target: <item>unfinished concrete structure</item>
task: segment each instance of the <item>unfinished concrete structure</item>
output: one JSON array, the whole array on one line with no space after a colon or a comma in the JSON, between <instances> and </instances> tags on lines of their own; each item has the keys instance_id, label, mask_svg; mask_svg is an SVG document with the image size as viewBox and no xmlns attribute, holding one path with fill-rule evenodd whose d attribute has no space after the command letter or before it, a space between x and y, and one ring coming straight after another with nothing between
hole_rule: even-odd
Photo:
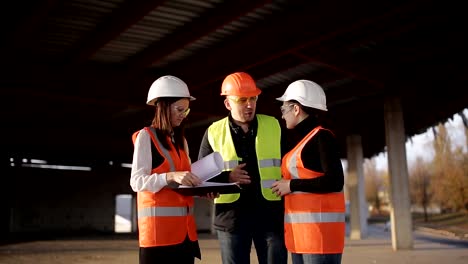
<instances>
[{"instance_id":1,"label":"unfinished concrete structure","mask_svg":"<svg viewBox=\"0 0 468 264\"><path fill-rule=\"evenodd\" d=\"M202 134L208 125L226 114L219 93L222 78L234 71L247 71L257 80L262 92L256 111L280 117L280 112L274 102L290 82L301 78L310 79L323 86L327 95L329 114L329 125L339 139L343 159L352 158L353 187L352 213L357 240L365 234L361 212L362 159L388 149L393 190L407 187L406 158L402 156L405 139L449 118L468 106L466 51L466 18L458 4L426 1L209 1L58 0L54 1L39 1L26 5L11 1L4 6L5 12L12 15L2 17L4 41L0 43L2 55L0 86L3 135L0 147L2 151L1 233L3 238L21 232L113 232L115 194L132 194L128 184L130 170L120 165L131 163L132 146L131 134L149 123L153 110L144 104L147 91L152 81L162 74L172 74L185 80L196 98L187 122L188 136L192 158L195 160ZM395 249L412 247L412 239L403 234L409 227L407 201L395 200L391 221L396 225L393 243ZM52 170L33 168L33 160L45 161L47 165L83 166L90 169L83 171Z\"/></svg>"}]
</instances>

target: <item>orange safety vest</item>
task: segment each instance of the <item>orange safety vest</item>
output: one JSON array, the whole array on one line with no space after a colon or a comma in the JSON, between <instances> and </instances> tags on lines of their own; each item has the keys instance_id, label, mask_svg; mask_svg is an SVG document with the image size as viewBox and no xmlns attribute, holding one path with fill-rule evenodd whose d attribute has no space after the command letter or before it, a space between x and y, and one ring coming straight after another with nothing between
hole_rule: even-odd
<instances>
[{"instance_id":1,"label":"orange safety vest","mask_svg":"<svg viewBox=\"0 0 468 264\"><path fill-rule=\"evenodd\" d=\"M302 254L334 254L343 252L345 233L345 201L343 192L322 194L302 192L293 192L285 196L285 241L287 249L291 252ZM310 170L304 167L301 156L302 149L319 130L324 128L319 126L313 130L305 137L289 152L282 158L282 173L284 179L310 179L320 177L323 173Z\"/></svg>"},{"instance_id":2,"label":"orange safety vest","mask_svg":"<svg viewBox=\"0 0 468 264\"><path fill-rule=\"evenodd\" d=\"M140 247L149 247L173 245L182 243L185 240L187 233L191 241L197 241L197 236L196 225L193 213L194 199L190 196L183 196L172 190L168 187L165 187L156 193L147 191L139 192L137 194L138 226L139 232L139 243ZM180 157L172 144L170 151L163 147L156 135L153 128L145 127L158 151L163 156L164 160L162 164L156 168L153 168L151 173L162 173L174 171L191 171L190 162L187 153L183 150L179 149ZM132 137L134 142L139 131L136 131Z\"/></svg>"}]
</instances>

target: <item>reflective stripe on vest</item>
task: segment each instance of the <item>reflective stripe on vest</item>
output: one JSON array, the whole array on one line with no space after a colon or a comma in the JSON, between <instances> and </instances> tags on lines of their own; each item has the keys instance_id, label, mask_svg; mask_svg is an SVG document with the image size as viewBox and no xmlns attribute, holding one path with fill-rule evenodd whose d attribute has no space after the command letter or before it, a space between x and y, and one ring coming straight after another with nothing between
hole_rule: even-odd
<instances>
[{"instance_id":1,"label":"reflective stripe on vest","mask_svg":"<svg viewBox=\"0 0 468 264\"><path fill-rule=\"evenodd\" d=\"M259 166L260 168L277 167L279 168L281 165L281 160L279 159L264 159L259 161Z\"/></svg>"},{"instance_id":2,"label":"reflective stripe on vest","mask_svg":"<svg viewBox=\"0 0 468 264\"><path fill-rule=\"evenodd\" d=\"M278 167L278 169L281 165L281 159L265 159L259 161L259 168ZM232 170L237 166L239 165L239 161L235 160L230 160L228 161L224 161L224 169L227 170Z\"/></svg>"},{"instance_id":3,"label":"reflective stripe on vest","mask_svg":"<svg viewBox=\"0 0 468 264\"><path fill-rule=\"evenodd\" d=\"M137 200L139 243L140 247L149 247L173 245L182 243L188 236L191 241L197 241L197 233L195 219L193 213L194 199L190 196L184 196L179 194L168 187L165 187L156 193L146 191L138 192L137 196ZM164 148L154 129L145 128L151 139L157 150L164 160L157 168L153 168L151 172L160 174L172 171L190 171L190 162L187 154L184 149L177 151L172 143L170 143L170 149Z\"/></svg>"},{"instance_id":4,"label":"reflective stripe on vest","mask_svg":"<svg viewBox=\"0 0 468 264\"><path fill-rule=\"evenodd\" d=\"M230 170L229 171L234 169L235 167L239 165L239 162L236 160L231 160L229 161L224 161L224 170L226 171Z\"/></svg>"},{"instance_id":5,"label":"reflective stripe on vest","mask_svg":"<svg viewBox=\"0 0 468 264\"><path fill-rule=\"evenodd\" d=\"M285 241L287 249L291 252L302 254L334 254L343 252L345 232L345 215L344 196L343 192L322 194L303 192L293 192L285 196ZM306 136L288 153L283 158L282 171L284 179L311 179L323 176L323 173L310 170L305 168L302 161L301 156L302 149L322 127L317 127Z\"/></svg>"},{"instance_id":6,"label":"reflective stripe on vest","mask_svg":"<svg viewBox=\"0 0 468 264\"><path fill-rule=\"evenodd\" d=\"M345 215L342 213L290 213L286 214L284 219L285 223L317 223L338 222L344 222L345 220Z\"/></svg>"},{"instance_id":7,"label":"reflective stripe on vest","mask_svg":"<svg viewBox=\"0 0 468 264\"><path fill-rule=\"evenodd\" d=\"M280 168L281 162L280 144L281 132L279 124L276 118L258 114L256 117L258 121L258 127L255 146L257 157L263 197L268 200L273 201L281 201L280 197L276 196L269 187L263 187L263 182L267 180L277 180L281 179L281 172ZM224 171L231 171L240 163L242 163L236 153L229 125L229 116L211 124L208 130L208 140L213 151L218 151L224 159ZM239 192L234 194L223 194L218 198L215 199L215 203L231 203L237 200L240 196Z\"/></svg>"},{"instance_id":8,"label":"reflective stripe on vest","mask_svg":"<svg viewBox=\"0 0 468 264\"><path fill-rule=\"evenodd\" d=\"M143 208L139 210L138 211L138 218L148 217L161 216L183 216L192 215L193 213L193 207L146 207L148 208Z\"/></svg>"},{"instance_id":9,"label":"reflective stripe on vest","mask_svg":"<svg viewBox=\"0 0 468 264\"><path fill-rule=\"evenodd\" d=\"M291 150L291 156L287 165L288 170L290 175L290 179L299 179L299 175L297 162L298 160L297 155L298 155L300 151L296 151L292 152ZM302 149L309 140L319 131L319 127L315 129L300 142L298 144L294 149L298 149L302 150Z\"/></svg>"},{"instance_id":10,"label":"reflective stripe on vest","mask_svg":"<svg viewBox=\"0 0 468 264\"><path fill-rule=\"evenodd\" d=\"M164 158L168 161L170 168L169 172L170 171L175 171L175 167L174 162L169 152L166 148L162 147L160 149L162 153L163 157ZM160 141L158 137L157 136L155 129L152 127L150 127L151 132L154 134L154 138L159 146L163 146Z\"/></svg>"}]
</instances>

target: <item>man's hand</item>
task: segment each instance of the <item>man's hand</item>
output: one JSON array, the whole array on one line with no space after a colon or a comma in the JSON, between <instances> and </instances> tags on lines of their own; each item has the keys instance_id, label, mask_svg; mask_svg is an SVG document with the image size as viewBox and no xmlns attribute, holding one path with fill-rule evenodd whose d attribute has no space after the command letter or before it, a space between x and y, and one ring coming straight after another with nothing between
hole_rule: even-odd
<instances>
[{"instance_id":1,"label":"man's hand","mask_svg":"<svg viewBox=\"0 0 468 264\"><path fill-rule=\"evenodd\" d=\"M231 171L229 175L229 180L230 182L234 182L240 184L249 184L251 183L250 176L249 176L247 171L243 169L246 165L246 163L242 163L235 167L234 170Z\"/></svg>"},{"instance_id":2,"label":"man's hand","mask_svg":"<svg viewBox=\"0 0 468 264\"><path fill-rule=\"evenodd\" d=\"M208 193L204 196L203 197L208 199L210 200L214 200L214 199L219 197L221 195L218 193L210 192L212 193Z\"/></svg>"}]
</instances>

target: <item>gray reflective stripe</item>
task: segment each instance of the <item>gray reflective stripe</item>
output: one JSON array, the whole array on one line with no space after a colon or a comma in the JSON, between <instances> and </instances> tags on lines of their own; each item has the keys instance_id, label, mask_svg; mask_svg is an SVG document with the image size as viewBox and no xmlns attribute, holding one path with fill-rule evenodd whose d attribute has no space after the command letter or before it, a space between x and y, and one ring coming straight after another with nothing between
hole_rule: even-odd
<instances>
[{"instance_id":1,"label":"gray reflective stripe","mask_svg":"<svg viewBox=\"0 0 468 264\"><path fill-rule=\"evenodd\" d=\"M139 210L138 211L138 218L146 217L163 216L183 216L192 215L193 213L193 207L149 207L147 208L143 208Z\"/></svg>"},{"instance_id":2,"label":"gray reflective stripe","mask_svg":"<svg viewBox=\"0 0 468 264\"><path fill-rule=\"evenodd\" d=\"M300 145L300 148L299 148L292 154L288 164L288 169L291 175L291 178L294 179L299 179L297 167L297 156L300 149L301 151L304 146L309 140L308 140L306 141ZM310 137L309 138L310 140Z\"/></svg>"},{"instance_id":3,"label":"gray reflective stripe","mask_svg":"<svg viewBox=\"0 0 468 264\"><path fill-rule=\"evenodd\" d=\"M271 167L280 167L281 165L281 160L279 159L262 159L264 160L260 160L259 164L260 168Z\"/></svg>"},{"instance_id":4,"label":"gray reflective stripe","mask_svg":"<svg viewBox=\"0 0 468 264\"><path fill-rule=\"evenodd\" d=\"M150 127L151 131L154 135L155 138L159 146L163 153L162 153L165 159L169 162L170 168L169 172L170 171L171 172L175 171L175 167L174 162L169 152L161 143L158 137L157 136L155 129L152 127Z\"/></svg>"},{"instance_id":5,"label":"gray reflective stripe","mask_svg":"<svg viewBox=\"0 0 468 264\"><path fill-rule=\"evenodd\" d=\"M289 158L288 169L289 171L292 179L297 179L299 178L298 174L297 165L297 151L295 151L291 156L290 160Z\"/></svg>"},{"instance_id":6,"label":"gray reflective stripe","mask_svg":"<svg viewBox=\"0 0 468 264\"><path fill-rule=\"evenodd\" d=\"M328 223L337 222L344 222L345 220L345 214L343 213L288 213L287 215L286 213L284 219L285 223L325 223L330 222Z\"/></svg>"},{"instance_id":7,"label":"gray reflective stripe","mask_svg":"<svg viewBox=\"0 0 468 264\"><path fill-rule=\"evenodd\" d=\"M271 188L273 183L277 180L274 179L263 179L262 181L261 179L261 184L262 188Z\"/></svg>"},{"instance_id":8,"label":"gray reflective stripe","mask_svg":"<svg viewBox=\"0 0 468 264\"><path fill-rule=\"evenodd\" d=\"M237 165L238 167L238 161L236 160L231 160L229 161L224 161L224 169L227 170L234 169Z\"/></svg>"}]
</instances>

